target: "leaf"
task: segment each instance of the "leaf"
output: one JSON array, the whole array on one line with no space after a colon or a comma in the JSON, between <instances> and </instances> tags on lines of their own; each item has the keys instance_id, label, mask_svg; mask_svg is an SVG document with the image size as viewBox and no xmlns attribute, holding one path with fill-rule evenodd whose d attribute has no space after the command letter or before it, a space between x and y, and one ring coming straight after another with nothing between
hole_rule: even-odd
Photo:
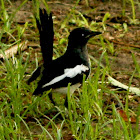
<instances>
[{"instance_id":1,"label":"leaf","mask_svg":"<svg viewBox=\"0 0 140 140\"><path fill-rule=\"evenodd\" d=\"M120 110L118 110L118 111L120 115L124 120L126 122L128 122L128 118L125 112L126 111Z\"/></svg>"},{"instance_id":2,"label":"leaf","mask_svg":"<svg viewBox=\"0 0 140 140\"><path fill-rule=\"evenodd\" d=\"M118 110L118 112L125 122L131 121L129 122L134 123L136 123L136 117L132 117L128 118L128 116L127 116L125 111L123 110Z\"/></svg>"},{"instance_id":3,"label":"leaf","mask_svg":"<svg viewBox=\"0 0 140 140\"><path fill-rule=\"evenodd\" d=\"M28 41L24 41L26 42L21 42L19 45L17 44L11 47L4 51L4 55L2 54L0 54L0 59L4 59L5 57L8 58L12 57L12 56L18 52L18 50L22 50L21 51L25 50L28 46Z\"/></svg>"},{"instance_id":4,"label":"leaf","mask_svg":"<svg viewBox=\"0 0 140 140\"><path fill-rule=\"evenodd\" d=\"M129 87L126 85L125 85L111 77L111 76L108 75L108 78L109 82L115 86L119 87L123 89L128 90L133 93L138 94L136 95L140 96L140 89L135 87Z\"/></svg>"},{"instance_id":5,"label":"leaf","mask_svg":"<svg viewBox=\"0 0 140 140\"><path fill-rule=\"evenodd\" d=\"M110 13L108 11L104 16L102 22L105 23L110 16Z\"/></svg>"}]
</instances>

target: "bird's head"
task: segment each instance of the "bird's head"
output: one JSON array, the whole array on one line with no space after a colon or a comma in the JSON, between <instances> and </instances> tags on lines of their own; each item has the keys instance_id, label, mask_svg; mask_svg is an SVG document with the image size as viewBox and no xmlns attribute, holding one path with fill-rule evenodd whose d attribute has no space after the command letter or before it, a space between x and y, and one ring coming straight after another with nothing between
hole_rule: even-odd
<instances>
[{"instance_id":1,"label":"bird's head","mask_svg":"<svg viewBox=\"0 0 140 140\"><path fill-rule=\"evenodd\" d=\"M92 31L84 27L80 27L82 28L77 28L71 31L68 40L69 38L69 45L74 47L75 45L79 46L83 46L86 45L86 44L91 37L101 34L101 32L98 32Z\"/></svg>"}]
</instances>

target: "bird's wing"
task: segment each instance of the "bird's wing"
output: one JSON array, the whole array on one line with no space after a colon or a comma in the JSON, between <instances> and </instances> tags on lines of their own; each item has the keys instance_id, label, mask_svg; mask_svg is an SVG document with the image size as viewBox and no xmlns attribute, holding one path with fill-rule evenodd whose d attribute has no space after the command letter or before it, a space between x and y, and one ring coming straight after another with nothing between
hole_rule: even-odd
<instances>
[{"instance_id":1,"label":"bird's wing","mask_svg":"<svg viewBox=\"0 0 140 140\"><path fill-rule=\"evenodd\" d=\"M53 25L52 14L50 13L49 15L45 9L40 9L40 15L39 13L40 19L40 20L36 18L36 21L40 36L40 44L43 58L44 62L44 66L47 67L45 66L52 62L53 50L53 40L54 36Z\"/></svg>"},{"instance_id":2,"label":"bird's wing","mask_svg":"<svg viewBox=\"0 0 140 140\"><path fill-rule=\"evenodd\" d=\"M64 69L64 73L61 75L59 75L53 78L53 79L46 83L41 86L42 89L51 88L57 88L65 86L69 85L67 84L69 83L73 84L77 83L82 82L84 72L86 74L87 71L89 71L89 68L86 66L82 64L80 65L78 65L72 68L70 68Z\"/></svg>"},{"instance_id":3,"label":"bird's wing","mask_svg":"<svg viewBox=\"0 0 140 140\"><path fill-rule=\"evenodd\" d=\"M62 87L67 87L69 82L70 83L72 84L70 85L73 85L77 83L81 83L83 79L83 75L84 73L87 77L89 74L89 68L86 66L82 64L80 65L78 65L72 68L69 68L63 69L63 74L57 76L53 78L49 81L48 81L44 75L40 81L39 80L38 86L34 92L33 94L35 95L40 94L44 91L50 90L51 88L54 89ZM47 80L47 81L45 84L45 80Z\"/></svg>"}]
</instances>

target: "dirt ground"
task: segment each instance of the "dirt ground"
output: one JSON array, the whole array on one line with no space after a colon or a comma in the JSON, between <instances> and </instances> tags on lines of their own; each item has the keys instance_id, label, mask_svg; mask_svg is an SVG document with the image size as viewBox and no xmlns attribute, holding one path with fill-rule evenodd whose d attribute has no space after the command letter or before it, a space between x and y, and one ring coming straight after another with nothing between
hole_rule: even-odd
<instances>
[{"instance_id":1,"label":"dirt ground","mask_svg":"<svg viewBox=\"0 0 140 140\"><path fill-rule=\"evenodd\" d=\"M93 0L89 0L89 6L86 6L86 2L85 0L81 0L79 4L75 7L76 10L82 13L89 23L93 22L91 21L101 22L104 16L108 11L111 15L106 22L106 30L103 34L106 44L104 45L108 45L107 41L114 45L114 50L112 54L108 48L107 51L108 53L110 66L111 76L122 83L128 85L130 79L132 75L135 70L135 65L132 57L132 53L133 53L139 66L140 66L140 23L140 18L140 8L138 4L135 5L136 17L137 21L135 25L131 23L132 15L132 8L130 4L131 3L127 3L126 10L126 16L122 17L122 7L121 0L97 0L93 2ZM48 2L49 7L50 7L53 14L54 18L55 31L62 32L60 28L60 24L66 17L70 12L73 7L75 6L76 0L75 1L71 0L53 0ZM33 14L33 10L32 1L28 1L20 10L16 15L15 19L14 17L14 22L19 24L21 25L28 21L30 23L32 19ZM101 47L101 45L93 44L88 43L89 54L98 60L99 59L102 52ZM7 2L7 7L8 13L11 13L15 8L21 4L21 0L13 0L11 5ZM132 82L131 86L140 88L140 76L138 71L136 71L132 80ZM23 40L29 39L28 40L39 44L39 41L29 35L33 32L29 31L26 31L26 36L23 36ZM129 105L132 107L138 107L136 106L140 103L140 99L138 96L136 102ZM125 32L123 27L123 23L127 23L127 31ZM104 58L102 64L106 65L105 59ZM40 51L37 47L35 51ZM37 28L32 30L37 31ZM96 9L94 10L90 10L94 8ZM55 42L56 38L56 36L54 40ZM75 25L77 27L76 22Z\"/></svg>"}]
</instances>

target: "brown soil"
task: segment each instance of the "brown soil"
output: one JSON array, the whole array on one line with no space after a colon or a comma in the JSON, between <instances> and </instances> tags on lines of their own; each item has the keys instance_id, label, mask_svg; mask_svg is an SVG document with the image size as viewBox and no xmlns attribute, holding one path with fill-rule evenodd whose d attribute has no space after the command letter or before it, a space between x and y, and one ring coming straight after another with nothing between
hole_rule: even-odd
<instances>
[{"instance_id":1,"label":"brown soil","mask_svg":"<svg viewBox=\"0 0 140 140\"><path fill-rule=\"evenodd\" d=\"M94 21L101 23L105 13L109 12L111 15L106 22L106 31L102 34L105 40L105 44L108 48L107 50L109 58L110 67L110 71L111 76L124 84L128 85L131 77L135 69L135 65L132 57L132 53L134 54L138 64L140 67L140 26L138 22L140 23L140 12L139 8L137 4L135 6L137 24L132 24L130 18L132 19L132 8L130 4L131 3L127 3L126 13L125 17L121 16L122 14L121 0L96 0L94 3L93 0L89 0L89 6L86 6L86 0L81 0L79 4L74 8L78 11L81 12L90 24L93 20ZM76 1L70 0L56 0L58 1L53 0L53 1L48 2L49 7L50 7L54 17L54 24L55 32L64 32L60 28L62 22L66 17L75 5ZM28 21L29 23L32 22L33 10L32 2L28 1L18 12L14 18L14 22L21 25ZM102 52L101 46L96 44L89 43L89 54L96 58L98 60ZM37 29L33 29L33 33L30 31L32 30L26 31L26 35L23 36L23 40L28 39L28 40L39 44L39 41L34 38L33 37ZM132 80L132 86L140 88L140 72L136 71ZM21 4L21 0L13 0L13 5L9 5L7 2L7 10L10 14L15 8ZM140 102L140 98L136 96L137 100L134 102L130 102L130 106L133 108L137 108L137 107ZM114 44L114 52L112 53L109 49L107 41ZM127 25L128 31L125 32L123 26L125 22ZM34 48L33 52L40 52L40 48ZM78 27L77 26L76 22L75 25L71 26L69 30L74 27ZM105 59L101 62L106 65ZM57 43L57 38L56 36L54 42ZM119 29L113 27L115 26L119 26ZM40 57L40 61L41 59L41 55L37 55ZM35 58L31 58L30 62L31 61ZM93 7L96 10L92 10ZM73 139L70 137L69 135L69 139ZM99 38L97 41L100 42ZM63 139L68 139L66 134L67 137ZM65 33L64 36L65 38Z\"/></svg>"}]
</instances>

